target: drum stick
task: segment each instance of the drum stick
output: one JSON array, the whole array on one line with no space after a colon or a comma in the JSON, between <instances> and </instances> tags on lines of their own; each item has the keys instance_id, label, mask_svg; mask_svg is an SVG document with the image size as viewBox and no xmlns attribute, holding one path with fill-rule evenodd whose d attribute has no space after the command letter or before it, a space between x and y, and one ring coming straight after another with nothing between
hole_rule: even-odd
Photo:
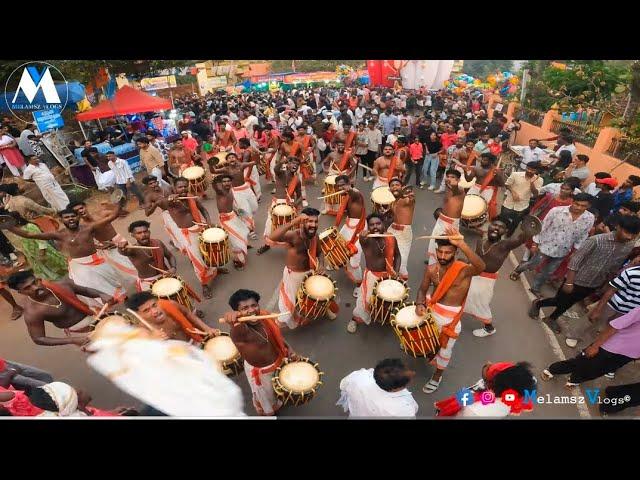
<instances>
[{"instance_id":1,"label":"drum stick","mask_svg":"<svg viewBox=\"0 0 640 480\"><path fill-rule=\"evenodd\" d=\"M193 222L195 225L206 226L208 227L209 225L205 223L197 222L193 221Z\"/></svg>"},{"instance_id":2,"label":"drum stick","mask_svg":"<svg viewBox=\"0 0 640 480\"><path fill-rule=\"evenodd\" d=\"M152 326L139 315L134 311L131 309L126 309L127 312L131 314L143 325L148 329L153 332L157 330Z\"/></svg>"},{"instance_id":3,"label":"drum stick","mask_svg":"<svg viewBox=\"0 0 640 480\"><path fill-rule=\"evenodd\" d=\"M461 235L458 236L454 235L450 236L444 235L427 235L429 236L424 236L416 237L416 239L456 239L461 240L465 238Z\"/></svg>"},{"instance_id":4,"label":"drum stick","mask_svg":"<svg viewBox=\"0 0 640 480\"><path fill-rule=\"evenodd\" d=\"M178 200L184 200L193 199L197 199L200 197L196 196L185 196L181 197L177 197Z\"/></svg>"},{"instance_id":5,"label":"drum stick","mask_svg":"<svg viewBox=\"0 0 640 480\"><path fill-rule=\"evenodd\" d=\"M339 191L324 196L318 197L316 198L319 199L323 199L334 196L339 195L341 195L347 192Z\"/></svg>"},{"instance_id":6,"label":"drum stick","mask_svg":"<svg viewBox=\"0 0 640 480\"><path fill-rule=\"evenodd\" d=\"M391 237L395 237L394 236L393 234L368 234L366 238L372 237L373 238Z\"/></svg>"},{"instance_id":7,"label":"drum stick","mask_svg":"<svg viewBox=\"0 0 640 480\"><path fill-rule=\"evenodd\" d=\"M283 313L272 314L262 315L258 315L242 317L237 318L237 321L240 322L251 321L256 320L276 318L288 314L287 312L283 312ZM219 322L222 323L226 323L226 322L224 318L219 318Z\"/></svg>"},{"instance_id":8,"label":"drum stick","mask_svg":"<svg viewBox=\"0 0 640 480\"><path fill-rule=\"evenodd\" d=\"M189 332L200 335L208 335L208 333L200 330L198 329L192 328L194 329L189 329L188 328Z\"/></svg>"},{"instance_id":9,"label":"drum stick","mask_svg":"<svg viewBox=\"0 0 640 480\"><path fill-rule=\"evenodd\" d=\"M365 169L371 172L373 172L375 171L371 168L361 163L359 163L359 167L360 166Z\"/></svg>"},{"instance_id":10,"label":"drum stick","mask_svg":"<svg viewBox=\"0 0 640 480\"><path fill-rule=\"evenodd\" d=\"M171 273L167 271L156 267L152 265L148 265L152 268L157 271L161 272L161 273L169 275Z\"/></svg>"},{"instance_id":11,"label":"drum stick","mask_svg":"<svg viewBox=\"0 0 640 480\"><path fill-rule=\"evenodd\" d=\"M109 306L109 304L107 303L105 303L100 310L95 316L96 319L99 319L106 311Z\"/></svg>"},{"instance_id":12,"label":"drum stick","mask_svg":"<svg viewBox=\"0 0 640 480\"><path fill-rule=\"evenodd\" d=\"M149 250L154 249L158 249L161 247L155 246L148 246L132 245L128 245L124 248L129 249L142 249Z\"/></svg>"}]
</instances>

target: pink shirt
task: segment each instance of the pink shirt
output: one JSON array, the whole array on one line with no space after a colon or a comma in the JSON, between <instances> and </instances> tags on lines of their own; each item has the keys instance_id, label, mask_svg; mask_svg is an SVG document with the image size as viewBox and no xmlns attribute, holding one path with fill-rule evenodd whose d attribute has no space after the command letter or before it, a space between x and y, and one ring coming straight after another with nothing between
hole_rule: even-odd
<instances>
[{"instance_id":1,"label":"pink shirt","mask_svg":"<svg viewBox=\"0 0 640 480\"><path fill-rule=\"evenodd\" d=\"M610 325L617 330L615 334L602 344L602 348L608 352L615 353L626 356L630 358L636 359L640 358L640 307L638 307L626 314L609 322Z\"/></svg>"},{"instance_id":2,"label":"pink shirt","mask_svg":"<svg viewBox=\"0 0 640 480\"><path fill-rule=\"evenodd\" d=\"M440 139L444 149L448 149L450 146L455 144L459 136L455 133L445 133L443 134L442 134Z\"/></svg>"},{"instance_id":3,"label":"pink shirt","mask_svg":"<svg viewBox=\"0 0 640 480\"><path fill-rule=\"evenodd\" d=\"M423 145L420 143L411 143L409 146L410 156L413 161L417 161L420 160L423 156L424 148L423 150Z\"/></svg>"}]
</instances>

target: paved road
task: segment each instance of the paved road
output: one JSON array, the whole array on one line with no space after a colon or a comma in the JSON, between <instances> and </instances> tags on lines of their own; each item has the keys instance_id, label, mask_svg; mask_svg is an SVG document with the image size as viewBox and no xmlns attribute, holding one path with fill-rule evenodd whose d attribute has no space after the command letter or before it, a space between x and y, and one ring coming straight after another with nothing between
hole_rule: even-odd
<instances>
[{"instance_id":1,"label":"paved road","mask_svg":"<svg viewBox=\"0 0 640 480\"><path fill-rule=\"evenodd\" d=\"M342 417L346 415L335 404L339 396L339 381L355 369L373 367L377 361L389 357L404 357L418 373L410 388L420 407L418 415L424 417L433 416L433 401L449 396L462 387L473 384L480 376L481 366L487 361L529 361L534 365L536 372L558 359L542 326L526 316L529 300L520 282L512 282L507 278L512 265L507 261L501 272L493 304L497 334L480 340L470 333L480 325L465 315L460 337L454 348L453 357L439 390L430 396L420 391L434 369L422 360L408 357L400 350L399 342L389 326L373 325L359 328L357 334L350 334L345 330L356 300L352 296L353 286L342 272L333 272L339 288L338 299L341 310L336 321L321 320L316 324L285 333L286 338L298 352L314 359L325 373L323 383L314 399L305 406L284 408L281 416ZM47 347L34 345L28 337L22 320L10 322L6 303L0 303L0 356L47 369L58 379L91 392L96 406L108 408L139 403L120 391L86 365L84 354L73 346ZM254 289L263 296L263 306L270 300L280 280L284 261L284 249L273 249L263 256L256 256L255 249L250 251L248 265L245 271L219 277L214 289L214 298L202 304L200 308L206 312L207 322L213 325L217 318L228 309L227 300L234 290L241 287ZM431 231L434 221L432 213L440 204L442 197L426 190L416 190L417 204L414 225L414 236ZM425 241L415 241L411 253L409 267L411 293L409 298L414 298L424 267ZM526 418L577 418L581 415L576 405L538 405ZM538 394L567 395L561 382L539 382ZM263 199L256 219L258 232L262 234L270 189L263 186ZM178 271L188 281L196 284L192 268L186 258L178 255ZM135 210L126 218L115 222L117 231L125 232L129 223L144 217L143 211ZM160 215L158 211L151 217L153 237L168 240L161 223ZM253 413L246 377L242 374L234 379L243 390L247 413ZM307 193L312 205L317 205L318 188L308 186ZM358 186L368 198L371 184L358 180ZM215 219L216 208L213 199L205 202ZM334 218L321 219L321 227L329 226ZM258 248L261 242L255 241L253 245Z\"/></svg>"}]
</instances>

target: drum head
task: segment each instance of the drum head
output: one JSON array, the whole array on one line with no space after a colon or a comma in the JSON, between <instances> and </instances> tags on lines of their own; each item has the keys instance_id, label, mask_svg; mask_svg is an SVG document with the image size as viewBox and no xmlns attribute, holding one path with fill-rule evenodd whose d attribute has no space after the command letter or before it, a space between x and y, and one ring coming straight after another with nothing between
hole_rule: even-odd
<instances>
[{"instance_id":1,"label":"drum head","mask_svg":"<svg viewBox=\"0 0 640 480\"><path fill-rule=\"evenodd\" d=\"M482 197L478 195L473 194L469 195L469 194L465 196L462 213L462 218L474 218L479 216L486 212L487 208L487 204L486 200Z\"/></svg>"},{"instance_id":2,"label":"drum head","mask_svg":"<svg viewBox=\"0 0 640 480\"><path fill-rule=\"evenodd\" d=\"M284 204L278 204L280 205L275 205L272 210L273 213L278 216L282 216L282 217L291 215L295 212L291 206Z\"/></svg>"},{"instance_id":3,"label":"drum head","mask_svg":"<svg viewBox=\"0 0 640 480\"><path fill-rule=\"evenodd\" d=\"M378 204L384 205L388 205L392 203L396 200L395 196L392 194L390 189L386 186L378 187L372 191L371 196L372 201Z\"/></svg>"},{"instance_id":4,"label":"drum head","mask_svg":"<svg viewBox=\"0 0 640 480\"><path fill-rule=\"evenodd\" d=\"M531 215L527 215L522 219L521 226L522 230L529 238L540 233L542 229L542 223L538 217Z\"/></svg>"},{"instance_id":5,"label":"drum head","mask_svg":"<svg viewBox=\"0 0 640 480\"><path fill-rule=\"evenodd\" d=\"M226 362L234 359L238 354L238 350L229 335L221 335L206 342L204 350L210 357L220 362Z\"/></svg>"},{"instance_id":6,"label":"drum head","mask_svg":"<svg viewBox=\"0 0 640 480\"><path fill-rule=\"evenodd\" d=\"M292 392L304 392L312 389L318 384L319 378L319 371L311 364L306 362L300 361L289 363L282 368L279 375L279 380L283 387Z\"/></svg>"},{"instance_id":7,"label":"drum head","mask_svg":"<svg viewBox=\"0 0 640 480\"><path fill-rule=\"evenodd\" d=\"M201 235L203 241L209 243L217 243L223 241L227 236L226 231L220 228L213 227L204 230Z\"/></svg>"},{"instance_id":8,"label":"drum head","mask_svg":"<svg viewBox=\"0 0 640 480\"><path fill-rule=\"evenodd\" d=\"M100 336L105 329L110 329L114 327L118 328L124 326L130 326L130 322L128 321L126 317L117 314L113 314L105 317L98 322L94 330L91 335L92 337L96 337Z\"/></svg>"},{"instance_id":9,"label":"drum head","mask_svg":"<svg viewBox=\"0 0 640 480\"><path fill-rule=\"evenodd\" d=\"M182 288L182 283L179 279L175 278L163 278L158 280L153 284L151 289L153 294L160 297L168 297L173 295L179 292Z\"/></svg>"},{"instance_id":10,"label":"drum head","mask_svg":"<svg viewBox=\"0 0 640 480\"><path fill-rule=\"evenodd\" d=\"M337 175L327 175L325 179L325 183L331 185L335 185L336 181Z\"/></svg>"},{"instance_id":11,"label":"drum head","mask_svg":"<svg viewBox=\"0 0 640 480\"><path fill-rule=\"evenodd\" d=\"M410 328L415 327L421 324L424 320L422 317L418 317L415 312L415 305L409 305L411 306L406 306L398 310L396 314L392 323L399 327L403 327Z\"/></svg>"},{"instance_id":12,"label":"drum head","mask_svg":"<svg viewBox=\"0 0 640 480\"><path fill-rule=\"evenodd\" d=\"M320 300L329 299L333 295L335 288L332 280L324 275L312 275L306 279L304 283L305 291L314 298Z\"/></svg>"},{"instance_id":13,"label":"drum head","mask_svg":"<svg viewBox=\"0 0 640 480\"><path fill-rule=\"evenodd\" d=\"M193 180L198 179L204 176L205 174L205 170L201 167L197 166L193 166L185 169L182 174L183 177L189 180Z\"/></svg>"},{"instance_id":14,"label":"drum head","mask_svg":"<svg viewBox=\"0 0 640 480\"><path fill-rule=\"evenodd\" d=\"M319 239L323 239L333 234L337 233L335 227L330 227L322 232L318 235Z\"/></svg>"},{"instance_id":15,"label":"drum head","mask_svg":"<svg viewBox=\"0 0 640 480\"><path fill-rule=\"evenodd\" d=\"M381 298L386 301L393 301L391 302L401 301L405 296L407 292L405 285L401 282L397 280L390 279L386 279L381 281L377 284L376 291L377 296Z\"/></svg>"}]
</instances>

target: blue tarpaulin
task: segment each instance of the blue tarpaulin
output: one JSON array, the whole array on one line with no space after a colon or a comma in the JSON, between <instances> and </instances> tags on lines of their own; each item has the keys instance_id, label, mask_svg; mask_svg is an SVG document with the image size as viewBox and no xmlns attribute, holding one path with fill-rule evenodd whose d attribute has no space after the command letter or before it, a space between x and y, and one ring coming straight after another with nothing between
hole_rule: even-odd
<instances>
[{"instance_id":1,"label":"blue tarpaulin","mask_svg":"<svg viewBox=\"0 0 640 480\"><path fill-rule=\"evenodd\" d=\"M85 86L78 82L68 82L68 97L67 108L76 109L76 102L81 101L85 96ZM0 111L8 111L7 104L11 102L16 92L8 92L5 94L0 93ZM61 83L56 84L56 89L61 100L65 99L67 92L67 84ZM39 95L43 95L38 91L38 96L33 100L37 100Z\"/></svg>"}]
</instances>

